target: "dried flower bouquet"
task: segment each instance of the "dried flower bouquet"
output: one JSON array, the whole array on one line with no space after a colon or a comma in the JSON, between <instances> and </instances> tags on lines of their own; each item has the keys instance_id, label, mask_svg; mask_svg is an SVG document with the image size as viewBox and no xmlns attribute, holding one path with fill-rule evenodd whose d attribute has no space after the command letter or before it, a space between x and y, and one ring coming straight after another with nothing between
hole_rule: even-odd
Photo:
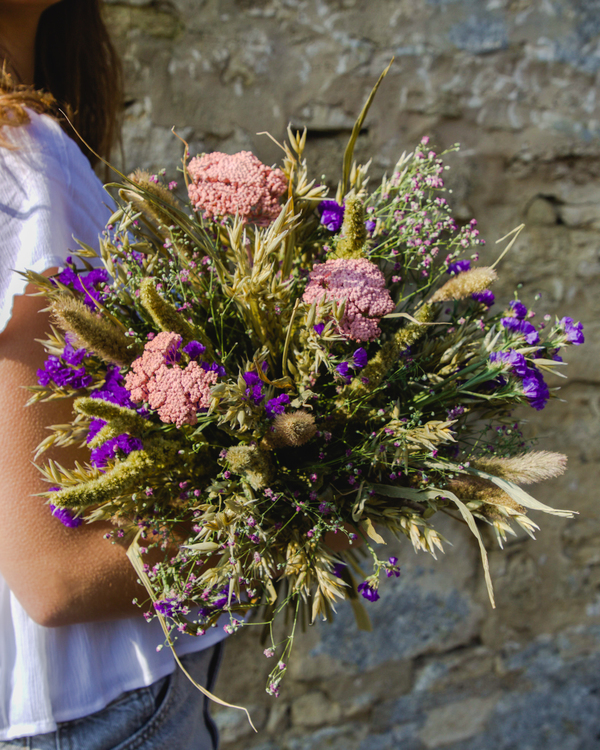
<instances>
[{"instance_id":1,"label":"dried flower bouquet","mask_svg":"<svg viewBox=\"0 0 600 750\"><path fill-rule=\"evenodd\" d=\"M543 377L564 365L558 353L565 345L583 343L582 326L568 317L535 326L532 313L519 298L496 305L491 287L498 276L494 267L477 266L479 238L475 220L459 228L444 197L443 160L422 140L373 191L368 186L368 165L353 164L353 148L372 96L358 120L344 158L343 173L334 198L310 177L304 154L306 135L289 131L281 169L267 167L249 152L183 157L189 204L181 205L161 176L138 171L111 187L119 204L99 244L103 269L91 263L97 253L85 246L53 280L27 273L47 297L56 325L44 344L49 355L31 400L74 398L72 423L52 427L38 454L50 446L88 445L90 462L68 468L51 461L43 468L51 511L68 526L108 519L114 523L113 536L131 540L129 553L152 600L154 611L174 639L178 631L199 635L229 612L226 628L232 632L245 623L238 613L262 607L259 621L270 625L287 608L294 612L286 638L270 642L264 653L280 657L266 689L277 695L296 623L331 617L337 600L350 599L360 627L369 627L361 599L376 601L381 578L399 575L398 559L381 554L382 528L435 556L443 541L433 524L437 511L459 513L479 542L489 595L494 600L480 524L490 524L501 545L516 524L532 535L537 526L527 513L532 509L569 517L536 501L522 486L561 474L565 467L565 456L531 449L510 413L521 403L541 410L552 395ZM167 550L163 561L150 566L143 557L150 546ZM359 538L374 567L366 578L356 549ZM346 538L346 551L335 553L330 545L335 536Z\"/></svg>"}]
</instances>

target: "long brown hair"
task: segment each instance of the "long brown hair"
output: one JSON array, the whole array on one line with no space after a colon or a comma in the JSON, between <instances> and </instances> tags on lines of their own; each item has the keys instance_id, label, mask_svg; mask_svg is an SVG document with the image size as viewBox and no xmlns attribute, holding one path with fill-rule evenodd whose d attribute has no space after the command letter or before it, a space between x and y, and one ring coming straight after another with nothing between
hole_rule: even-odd
<instances>
[{"instance_id":1,"label":"long brown hair","mask_svg":"<svg viewBox=\"0 0 600 750\"><path fill-rule=\"evenodd\" d=\"M121 66L102 19L100 0L63 0L47 8L41 15L36 38L34 87L20 86L5 71L0 82L0 125L18 125L28 121L24 107L51 114L61 121L66 132L77 139L71 127L61 117L59 110L65 111L76 129L93 150L107 158L118 133L118 117L123 103ZM92 165L98 162L97 158L82 146Z\"/></svg>"}]
</instances>

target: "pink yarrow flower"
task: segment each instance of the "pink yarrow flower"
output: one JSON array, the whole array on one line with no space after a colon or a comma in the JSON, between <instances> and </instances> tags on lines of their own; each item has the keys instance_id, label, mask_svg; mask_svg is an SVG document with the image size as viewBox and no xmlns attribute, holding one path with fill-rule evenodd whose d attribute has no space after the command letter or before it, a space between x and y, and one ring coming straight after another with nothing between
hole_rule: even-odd
<instances>
[{"instance_id":1,"label":"pink yarrow flower","mask_svg":"<svg viewBox=\"0 0 600 750\"><path fill-rule=\"evenodd\" d=\"M378 323L383 316L393 311L395 306L385 285L385 279L379 268L368 259L334 259L322 264L315 265L309 276L309 282L303 295L303 301L310 305L315 301L329 300L346 301L345 311L339 327L339 332L349 338L359 341L370 341L378 338L381 333Z\"/></svg>"},{"instance_id":2,"label":"pink yarrow flower","mask_svg":"<svg viewBox=\"0 0 600 750\"><path fill-rule=\"evenodd\" d=\"M177 365L178 349L181 343L181 337L175 333L161 332L144 346L144 354L132 363L132 370L125 376L125 386L129 391L134 402L147 402L151 409L156 410L161 420L167 423L175 423L177 427L187 424L196 425L198 410L209 407L211 399L210 386L217 382L218 374L211 370L206 371L195 361L190 362L184 369Z\"/></svg>"},{"instance_id":3,"label":"pink yarrow flower","mask_svg":"<svg viewBox=\"0 0 600 750\"><path fill-rule=\"evenodd\" d=\"M287 183L283 171L263 165L258 158L248 151L243 151L233 155L217 152L193 158L188 165L188 171L192 181L188 189L190 200L196 210L202 210L206 219L238 214L247 222L252 222L259 225L267 225L276 219L280 211L279 197L287 191Z\"/></svg>"}]
</instances>

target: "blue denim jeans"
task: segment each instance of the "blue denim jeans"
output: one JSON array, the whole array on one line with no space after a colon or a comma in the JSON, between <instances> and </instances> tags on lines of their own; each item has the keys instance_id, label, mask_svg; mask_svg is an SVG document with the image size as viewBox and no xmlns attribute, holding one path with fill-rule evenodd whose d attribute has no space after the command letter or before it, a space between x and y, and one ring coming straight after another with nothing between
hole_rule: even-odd
<instances>
[{"instance_id":1,"label":"blue denim jeans","mask_svg":"<svg viewBox=\"0 0 600 750\"><path fill-rule=\"evenodd\" d=\"M35 750L218 750L218 732L209 714L209 701L191 683L177 665L175 671L152 685L127 692L100 711L82 718L58 724L56 732L0 742L0 749L25 748ZM181 661L194 680L209 689L213 687L220 661L223 644L218 644L211 648L182 657Z\"/></svg>"}]
</instances>

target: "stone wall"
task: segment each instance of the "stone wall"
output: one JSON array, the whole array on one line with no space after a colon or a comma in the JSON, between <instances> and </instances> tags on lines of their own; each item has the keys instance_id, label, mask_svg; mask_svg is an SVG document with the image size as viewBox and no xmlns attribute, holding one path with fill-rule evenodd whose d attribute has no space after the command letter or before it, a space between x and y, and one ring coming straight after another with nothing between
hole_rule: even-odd
<instances>
[{"instance_id":1,"label":"stone wall","mask_svg":"<svg viewBox=\"0 0 600 750\"><path fill-rule=\"evenodd\" d=\"M350 610L342 605L335 625L319 625L300 635L280 699L269 698L262 688L271 663L261 655L257 629L250 627L230 640L216 692L227 700L247 704L260 731L254 735L240 712L215 708L224 750L312 750L422 750L444 746L450 750L589 750L600 746L600 469L600 102L597 95L600 66L600 2L595 0L109 0L105 9L126 69L125 155L128 165L173 171L182 151L171 127L197 151L251 149L267 164L279 159L278 149L260 130L282 140L287 122L308 127L308 154L316 177L325 171L335 179L353 121L375 80L392 56L396 58L359 138L357 156L373 155L372 175L377 178L426 133L439 150L460 141L462 152L449 158L453 203L458 220L476 217L487 240L486 259L497 257L494 241L523 221L527 228L501 267L505 295L519 283L525 302L542 293L537 314L568 315L585 322L586 346L569 350L569 379L559 393L565 403L553 402L530 426L544 448L569 454L569 472L535 491L540 500L581 513L574 521L542 516L537 542L519 535L501 551L489 541L498 608L488 606L475 545L457 524L440 523L441 530L454 544L439 561L414 555L408 544L389 546L401 559L403 576L384 588L381 600L370 607L375 633L357 633Z\"/></svg>"}]
</instances>

